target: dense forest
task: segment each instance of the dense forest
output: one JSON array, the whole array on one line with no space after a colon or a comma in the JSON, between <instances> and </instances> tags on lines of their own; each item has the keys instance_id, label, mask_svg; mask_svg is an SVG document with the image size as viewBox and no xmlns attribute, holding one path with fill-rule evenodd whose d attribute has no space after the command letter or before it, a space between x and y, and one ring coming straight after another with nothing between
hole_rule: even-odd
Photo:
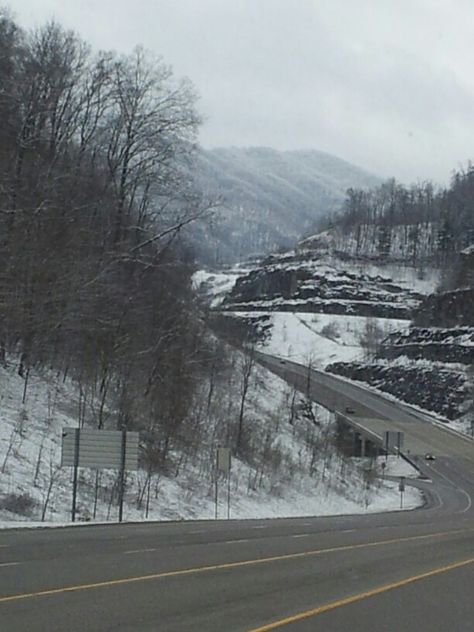
<instances>
[{"instance_id":1,"label":"dense forest","mask_svg":"<svg viewBox=\"0 0 474 632\"><path fill-rule=\"evenodd\" d=\"M187 414L196 383L209 354L191 285L192 261L179 236L183 227L209 213L210 206L195 189L187 171L179 167L192 159L199 120L194 89L188 81L177 81L168 66L139 48L126 57L112 53L94 53L79 37L52 22L32 32L21 30L6 10L0 11L0 360L5 364L10 354L19 361L18 372L24 377L26 390L30 368L47 367L80 383L85 401L101 402L93 418L100 428L105 424L107 403L114 402L114 425L146 429L150 454L164 455Z\"/></svg>"},{"instance_id":2,"label":"dense forest","mask_svg":"<svg viewBox=\"0 0 474 632\"><path fill-rule=\"evenodd\" d=\"M455 172L447 188L437 188L430 181L407 187L392 179L371 190L349 188L343 206L337 215L326 218L321 228L336 228L336 246L357 255L368 253L381 259L399 259L421 266L427 263L437 266L442 266L453 263L460 251L474 242L474 168L470 163L465 170Z\"/></svg>"}]
</instances>

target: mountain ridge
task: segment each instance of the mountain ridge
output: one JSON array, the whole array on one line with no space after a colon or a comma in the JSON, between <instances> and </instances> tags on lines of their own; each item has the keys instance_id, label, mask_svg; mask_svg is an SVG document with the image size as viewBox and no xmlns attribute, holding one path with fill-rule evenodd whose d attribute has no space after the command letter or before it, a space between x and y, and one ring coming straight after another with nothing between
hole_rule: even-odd
<instances>
[{"instance_id":1,"label":"mountain ridge","mask_svg":"<svg viewBox=\"0 0 474 632\"><path fill-rule=\"evenodd\" d=\"M193 174L197 186L208 196L223 200L210 226L200 225L192 234L191 240L199 259L211 264L241 260L258 253L265 254L278 249L291 247L305 234L313 228L322 216L339 208L343 201L346 189L350 187L370 187L382 182L378 177L342 159L327 153L308 149L282 151L267 147L221 147L210 149L200 149L197 154Z\"/></svg>"}]
</instances>

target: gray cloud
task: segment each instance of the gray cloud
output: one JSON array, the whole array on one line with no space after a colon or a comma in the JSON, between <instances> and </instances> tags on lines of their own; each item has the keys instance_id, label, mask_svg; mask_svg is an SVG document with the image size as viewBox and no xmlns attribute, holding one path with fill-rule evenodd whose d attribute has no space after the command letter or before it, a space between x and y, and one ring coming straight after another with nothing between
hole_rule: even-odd
<instances>
[{"instance_id":1,"label":"gray cloud","mask_svg":"<svg viewBox=\"0 0 474 632\"><path fill-rule=\"evenodd\" d=\"M204 146L235 145L264 145L282 148L314 148L333 153L384 176L394 175L405 181L429 178L445 182L451 170L473 156L474 140L473 111L474 79L471 69L473 49L474 4L468 0L357 0L136 0L132 2L121 0L15 0L14 7L20 23L30 27L54 16L67 27L73 28L97 48L129 50L139 43L160 54L174 67L176 74L190 76L201 95L199 107L205 118L201 136Z\"/></svg>"}]
</instances>

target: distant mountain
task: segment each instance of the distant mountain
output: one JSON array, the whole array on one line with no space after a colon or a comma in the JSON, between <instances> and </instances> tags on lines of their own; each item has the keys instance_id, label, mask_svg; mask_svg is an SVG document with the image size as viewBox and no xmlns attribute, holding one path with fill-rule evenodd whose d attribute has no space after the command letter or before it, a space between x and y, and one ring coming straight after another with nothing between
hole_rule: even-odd
<instances>
[{"instance_id":1,"label":"distant mountain","mask_svg":"<svg viewBox=\"0 0 474 632\"><path fill-rule=\"evenodd\" d=\"M285 249L294 245L296 241L311 230L322 215L338 208L344 198L345 190L350 187L372 187L382 182L379 178L341 159L322 152L310 150L283 151L262 147L240 148L233 147L199 151L194 176L199 186L208 194L222 198L222 205L210 226L200 225L193 233L193 245L200 259L211 264L240 260L255 254L265 254L280 248Z\"/></svg>"}]
</instances>

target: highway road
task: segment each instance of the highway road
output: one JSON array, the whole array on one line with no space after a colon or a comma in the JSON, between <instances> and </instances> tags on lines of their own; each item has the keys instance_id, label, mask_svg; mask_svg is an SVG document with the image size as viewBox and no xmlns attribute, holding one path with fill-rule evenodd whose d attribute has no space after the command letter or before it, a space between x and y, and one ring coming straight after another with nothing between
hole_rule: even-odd
<instances>
[{"instance_id":1,"label":"highway road","mask_svg":"<svg viewBox=\"0 0 474 632\"><path fill-rule=\"evenodd\" d=\"M32 530L8 530L0 532L0 631L89 631L262 632L272 630L342 632L427 630L449 632L474 630L474 600L471 594L474 577L474 511L471 500L474 494L474 444L429 423L426 418L337 378L329 381L315 373L311 378L314 397L321 398L320 388L339 405L354 405L359 415L373 419L382 416L389 423L404 423L406 433L414 432L420 449L427 447L438 456L432 464L420 459L420 468L431 480L417 483L426 490L427 505L419 510L371 515L244 521L223 521L104 525ZM297 383L304 376L304 367L267 358L259 359L286 379Z\"/></svg>"},{"instance_id":2,"label":"highway road","mask_svg":"<svg viewBox=\"0 0 474 632\"><path fill-rule=\"evenodd\" d=\"M474 467L474 442L471 438L462 436L450 430L448 426L440 422L434 424L434 418L407 405L389 399L376 391L369 390L356 383L320 370L311 370L308 383L308 369L300 364L261 353L256 354L260 363L307 393L309 383L309 392L311 397L333 411L340 411L366 427L370 431L382 437L385 430L399 430L405 433L405 450L411 455L423 456L427 453L432 453L466 461L466 467ZM345 413L347 407L355 413L350 415Z\"/></svg>"}]
</instances>

